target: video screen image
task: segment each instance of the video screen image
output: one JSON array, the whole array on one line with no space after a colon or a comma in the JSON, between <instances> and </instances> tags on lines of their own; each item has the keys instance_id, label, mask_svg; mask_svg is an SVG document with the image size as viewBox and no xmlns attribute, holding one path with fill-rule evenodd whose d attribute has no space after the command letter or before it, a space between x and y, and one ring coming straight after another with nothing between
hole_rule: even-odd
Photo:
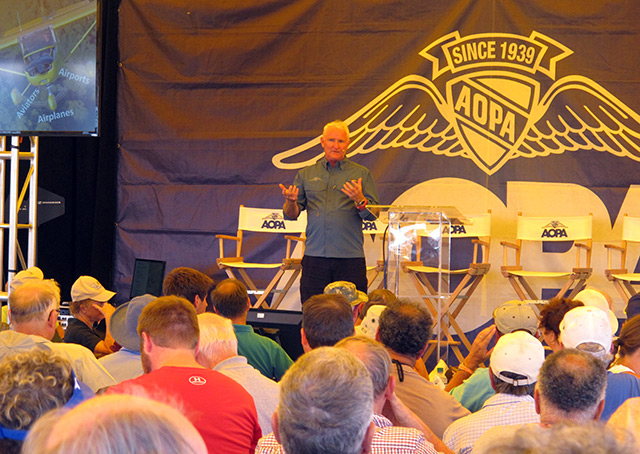
<instances>
[{"instance_id":1,"label":"video screen image","mask_svg":"<svg viewBox=\"0 0 640 454\"><path fill-rule=\"evenodd\" d=\"M0 1L0 116L0 135L21 134L44 135L51 134L87 134L96 135L98 131L97 68L96 64L98 28L96 0L23 0L14 2Z\"/></svg>"}]
</instances>

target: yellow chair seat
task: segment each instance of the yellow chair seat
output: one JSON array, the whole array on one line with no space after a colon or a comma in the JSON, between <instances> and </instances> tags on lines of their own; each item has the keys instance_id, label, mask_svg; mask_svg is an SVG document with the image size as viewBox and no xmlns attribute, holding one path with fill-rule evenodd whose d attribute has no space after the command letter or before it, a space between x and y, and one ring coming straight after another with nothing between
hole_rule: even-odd
<instances>
[{"instance_id":1,"label":"yellow chair seat","mask_svg":"<svg viewBox=\"0 0 640 454\"><path fill-rule=\"evenodd\" d=\"M627 281L640 281L640 273L626 273L624 274L612 274L613 277L620 280Z\"/></svg>"},{"instance_id":2,"label":"yellow chair seat","mask_svg":"<svg viewBox=\"0 0 640 454\"><path fill-rule=\"evenodd\" d=\"M271 269L280 267L283 263L270 263L268 264L256 263L232 261L220 261L219 266L234 268L238 268L261 269Z\"/></svg>"},{"instance_id":3,"label":"yellow chair seat","mask_svg":"<svg viewBox=\"0 0 640 454\"><path fill-rule=\"evenodd\" d=\"M572 274L569 272L547 272L527 271L523 270L517 271L509 271L509 274L516 276L525 277L553 278L569 277Z\"/></svg>"}]
</instances>

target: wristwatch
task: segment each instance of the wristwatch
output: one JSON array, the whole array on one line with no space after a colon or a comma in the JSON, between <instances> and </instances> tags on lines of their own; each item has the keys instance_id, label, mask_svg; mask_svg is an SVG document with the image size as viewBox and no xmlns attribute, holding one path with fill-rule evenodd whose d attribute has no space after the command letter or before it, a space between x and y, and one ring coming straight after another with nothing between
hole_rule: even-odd
<instances>
[{"instance_id":1,"label":"wristwatch","mask_svg":"<svg viewBox=\"0 0 640 454\"><path fill-rule=\"evenodd\" d=\"M368 202L366 198L359 202L355 202L355 204L356 208L361 209L362 209L366 206Z\"/></svg>"}]
</instances>

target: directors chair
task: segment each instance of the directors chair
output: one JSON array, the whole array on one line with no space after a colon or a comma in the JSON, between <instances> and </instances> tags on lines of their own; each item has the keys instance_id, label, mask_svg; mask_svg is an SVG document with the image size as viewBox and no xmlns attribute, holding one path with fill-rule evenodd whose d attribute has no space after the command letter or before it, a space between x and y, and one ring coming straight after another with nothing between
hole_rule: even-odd
<instances>
[{"instance_id":1,"label":"directors chair","mask_svg":"<svg viewBox=\"0 0 640 454\"><path fill-rule=\"evenodd\" d=\"M629 300L629 298L638 292L633 286L640 284L640 273L636 270L630 274L626 266L626 261L629 248L634 243L640 246L640 218L627 216L626 213L623 218L622 244L619 246L611 244L604 244L607 249L607 267L605 274L608 280L612 282L619 294L625 302ZM619 268L613 268L612 264L614 252L620 252L620 264Z\"/></svg>"},{"instance_id":2,"label":"directors chair","mask_svg":"<svg viewBox=\"0 0 640 454\"><path fill-rule=\"evenodd\" d=\"M571 289L568 298L573 298L582 288L592 273L591 263L592 241L592 215L563 217L552 216L546 217L526 217L518 213L516 242L501 242L503 249L503 265L501 269L503 276L507 278L521 300L532 300L541 301L530 285L529 280L540 278L565 279L564 286L553 296L562 297ZM525 270L521 263L524 242L529 243L538 242L543 252L546 248L544 242L573 242L569 249L576 247L576 258L575 267L566 271L537 271ZM515 253L515 262L509 262L510 251ZM582 252L584 252L584 261L581 260ZM544 254L546 259L552 256Z\"/></svg>"},{"instance_id":3,"label":"directors chair","mask_svg":"<svg viewBox=\"0 0 640 454\"><path fill-rule=\"evenodd\" d=\"M257 300L253 307L258 308L262 307L274 309L278 307L301 271L301 258L292 258L294 242L301 242L304 246L306 223L306 211L302 212L297 220L285 220L281 208L277 209L249 208L240 204L239 211L237 236L233 236L220 234L215 236L219 241L219 257L216 262L220 269L225 271L228 277L237 279L236 272L247 286L250 292L256 295ZM286 241L286 249L283 260L278 263L266 263L246 262L242 254L243 239L245 232L255 232L283 236ZM264 290L258 288L246 270L265 270L279 269ZM235 242L235 255L225 255L224 245L225 241ZM282 289L275 289L287 270L293 272ZM278 297L273 299L270 307L265 300L273 293L279 293Z\"/></svg>"},{"instance_id":4,"label":"directors chair","mask_svg":"<svg viewBox=\"0 0 640 454\"><path fill-rule=\"evenodd\" d=\"M439 345L450 345L461 363L464 359L459 347L460 342L454 340L449 329L453 328L467 349L471 350L471 344L456 320L458 316L490 268L489 260L491 227L491 216L490 212L481 215L467 216L468 223L451 224L449 233L452 245L460 239L470 239L473 246L471 261L466 268L458 269L439 269L435 267L424 266L420 256L422 232L418 232L416 247L416 261L402 263L403 271L408 274L414 286L427 305L434 318L438 317L438 312L432 301L437 295L437 285L431 281L441 272L443 282L447 289L451 279L457 276L460 280L453 291L448 294L440 313L440 332L435 340L431 340L424 357L428 358Z\"/></svg>"}]
</instances>

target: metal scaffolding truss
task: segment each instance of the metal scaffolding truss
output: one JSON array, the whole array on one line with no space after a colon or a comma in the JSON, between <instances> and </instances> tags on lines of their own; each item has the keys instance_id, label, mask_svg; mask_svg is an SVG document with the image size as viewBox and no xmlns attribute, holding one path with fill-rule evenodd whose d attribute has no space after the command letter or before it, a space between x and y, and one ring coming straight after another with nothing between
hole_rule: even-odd
<instances>
[{"instance_id":1,"label":"metal scaffolding truss","mask_svg":"<svg viewBox=\"0 0 640 454\"><path fill-rule=\"evenodd\" d=\"M19 271L36 265L37 211L38 151L38 137L24 138L30 140L30 151L20 152L20 136L1 136L0 147L0 255L2 259L0 263L0 281L2 285L0 295L0 301L7 301L8 285L15 274ZM21 247L20 241L26 246L25 250ZM26 234L18 234L26 230ZM25 206L25 197L27 201Z\"/></svg>"}]
</instances>

